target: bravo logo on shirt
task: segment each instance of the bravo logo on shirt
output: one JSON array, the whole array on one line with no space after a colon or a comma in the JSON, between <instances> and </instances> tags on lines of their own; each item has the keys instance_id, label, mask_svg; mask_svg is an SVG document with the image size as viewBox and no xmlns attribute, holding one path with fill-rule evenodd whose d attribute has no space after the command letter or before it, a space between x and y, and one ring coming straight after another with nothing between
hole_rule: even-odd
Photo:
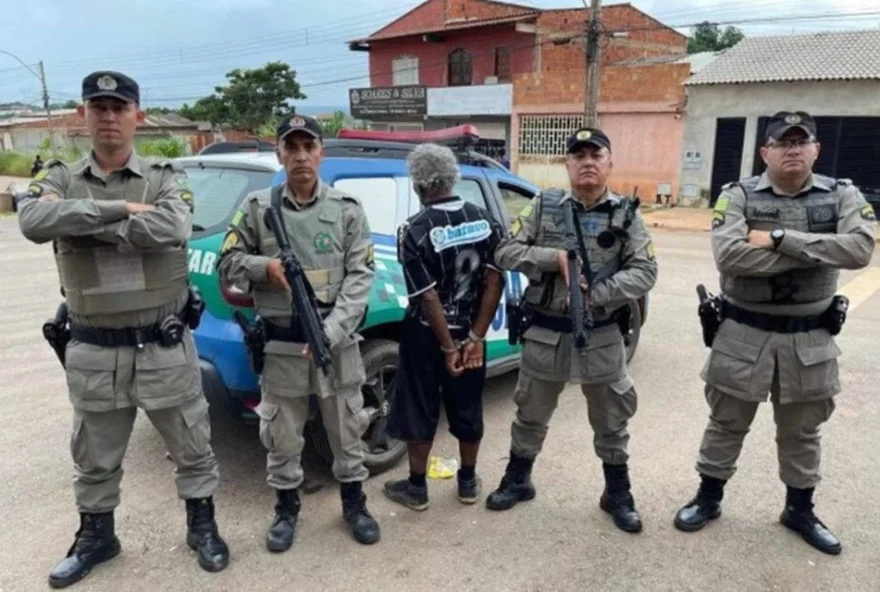
<instances>
[{"instance_id":1,"label":"bravo logo on shirt","mask_svg":"<svg viewBox=\"0 0 880 592\"><path fill-rule=\"evenodd\" d=\"M484 220L473 222L468 222L453 226L436 227L430 231L430 239L437 253L445 249L465 244L470 244L483 240L491 235L491 228L489 222Z\"/></svg>"}]
</instances>

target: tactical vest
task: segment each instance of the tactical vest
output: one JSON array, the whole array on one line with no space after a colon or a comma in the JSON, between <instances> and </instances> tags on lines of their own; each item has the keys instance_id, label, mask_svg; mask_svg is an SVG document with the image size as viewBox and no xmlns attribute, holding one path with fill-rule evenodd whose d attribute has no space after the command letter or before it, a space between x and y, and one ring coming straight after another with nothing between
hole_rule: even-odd
<instances>
[{"instance_id":1,"label":"tactical vest","mask_svg":"<svg viewBox=\"0 0 880 592\"><path fill-rule=\"evenodd\" d=\"M770 230L776 227L810 233L836 233L839 215L839 197L836 191L841 182L827 177L816 175L816 179L832 189L827 191L815 187L806 195L794 198L775 195L772 191L755 191L760 177L751 177L738 183L746 195L745 216L749 229ZM770 277L721 276L722 291L740 302L793 304L816 302L833 297L837 289L839 270L828 266L792 270Z\"/></svg>"},{"instance_id":2,"label":"tactical vest","mask_svg":"<svg viewBox=\"0 0 880 592\"><path fill-rule=\"evenodd\" d=\"M342 220L344 194L329 187L325 187L317 203L300 210L281 206L280 210L286 233L292 249L314 291L321 316L328 314L335 303L345 275L344 258L345 225ZM290 295L268 283L255 284L253 294L257 313L263 318L283 319L291 317L292 312ZM260 217L255 223L258 227L261 254L270 257L276 257L281 253L278 244L262 213L270 205L273 198L272 191L276 192L278 202L281 203L281 187L263 192L259 195Z\"/></svg>"},{"instance_id":3,"label":"tactical vest","mask_svg":"<svg viewBox=\"0 0 880 592\"><path fill-rule=\"evenodd\" d=\"M622 263L622 256L628 236L628 231L639 202L609 194L609 198L587 211L574 198L582 230L582 234L594 282L599 283L618 271ZM562 201L566 193L558 188L542 191L538 201L538 229L534 245L564 250L565 226L563 207L569 207L569 200ZM542 274L540 281L530 283L525 292L525 300L536 307L549 312L560 313L564 311L568 291L563 276L557 273Z\"/></svg>"},{"instance_id":4,"label":"tactical vest","mask_svg":"<svg viewBox=\"0 0 880 592\"><path fill-rule=\"evenodd\" d=\"M78 315L113 314L160 308L179 298L188 285L187 246L183 245L156 251L121 253L117 247L90 237L68 237L55 240L55 257L62 289L71 312ZM159 194L159 186L150 184L146 178L133 175L125 179L124 186L113 185L105 187L89 184L82 174L71 174L65 199L91 199L96 201L123 200L127 202L154 204Z\"/></svg>"}]
</instances>

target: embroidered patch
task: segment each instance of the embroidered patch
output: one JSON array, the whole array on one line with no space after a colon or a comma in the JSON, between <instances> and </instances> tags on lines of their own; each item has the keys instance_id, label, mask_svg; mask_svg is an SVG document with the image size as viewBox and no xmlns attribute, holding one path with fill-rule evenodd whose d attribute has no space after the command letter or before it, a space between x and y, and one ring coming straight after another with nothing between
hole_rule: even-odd
<instances>
[{"instance_id":1,"label":"embroidered patch","mask_svg":"<svg viewBox=\"0 0 880 592\"><path fill-rule=\"evenodd\" d=\"M726 220L726 213L716 211L713 214L711 227L713 230L723 226Z\"/></svg>"},{"instance_id":2,"label":"embroidered patch","mask_svg":"<svg viewBox=\"0 0 880 592\"><path fill-rule=\"evenodd\" d=\"M234 215L230 223L232 227L233 226L238 226L244 216L244 212L240 210L234 214Z\"/></svg>"},{"instance_id":3,"label":"embroidered patch","mask_svg":"<svg viewBox=\"0 0 880 592\"><path fill-rule=\"evenodd\" d=\"M648 243L648 244L645 248L646 254L648 258L652 261L656 260L655 259L655 248L652 241Z\"/></svg>"},{"instance_id":4,"label":"embroidered patch","mask_svg":"<svg viewBox=\"0 0 880 592\"><path fill-rule=\"evenodd\" d=\"M514 237L518 235L522 228L521 218L517 218L512 225L511 229L511 233Z\"/></svg>"},{"instance_id":5,"label":"embroidered patch","mask_svg":"<svg viewBox=\"0 0 880 592\"><path fill-rule=\"evenodd\" d=\"M228 233L222 245L221 250L221 254L227 252L239 243L239 238L237 232L233 231Z\"/></svg>"},{"instance_id":6,"label":"embroidered patch","mask_svg":"<svg viewBox=\"0 0 880 592\"><path fill-rule=\"evenodd\" d=\"M332 238L330 234L326 232L321 232L316 234L313 240L313 243L316 253L321 254L332 252L333 244Z\"/></svg>"},{"instance_id":7,"label":"embroidered patch","mask_svg":"<svg viewBox=\"0 0 880 592\"><path fill-rule=\"evenodd\" d=\"M34 180L39 182L47 178L49 172L48 168L44 167L35 175Z\"/></svg>"},{"instance_id":8,"label":"embroidered patch","mask_svg":"<svg viewBox=\"0 0 880 592\"><path fill-rule=\"evenodd\" d=\"M876 220L876 215L874 210L871 204L867 204L861 208L860 213L861 217L866 220Z\"/></svg>"},{"instance_id":9,"label":"embroidered patch","mask_svg":"<svg viewBox=\"0 0 880 592\"><path fill-rule=\"evenodd\" d=\"M835 207L831 205L823 205L819 206L807 207L808 221L808 231L816 233L826 233L835 232L837 228L837 213Z\"/></svg>"},{"instance_id":10,"label":"embroidered patch","mask_svg":"<svg viewBox=\"0 0 880 592\"><path fill-rule=\"evenodd\" d=\"M716 212L722 213L727 211L729 204L729 198L726 196L722 196L717 199L714 209L715 213Z\"/></svg>"},{"instance_id":11,"label":"embroidered patch","mask_svg":"<svg viewBox=\"0 0 880 592\"><path fill-rule=\"evenodd\" d=\"M433 228L429 234L432 244L437 252L460 245L476 243L489 237L492 231L489 222L485 220L464 223L454 226L445 226Z\"/></svg>"},{"instance_id":12,"label":"embroidered patch","mask_svg":"<svg viewBox=\"0 0 880 592\"><path fill-rule=\"evenodd\" d=\"M28 186L28 195L35 197L40 197L43 193L43 188L39 184L33 183Z\"/></svg>"}]
</instances>

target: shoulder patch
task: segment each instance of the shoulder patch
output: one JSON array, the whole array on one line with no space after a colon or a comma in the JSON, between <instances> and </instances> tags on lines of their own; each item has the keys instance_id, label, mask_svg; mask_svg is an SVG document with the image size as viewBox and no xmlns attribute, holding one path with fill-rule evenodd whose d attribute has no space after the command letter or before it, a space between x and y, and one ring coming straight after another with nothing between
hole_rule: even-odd
<instances>
[{"instance_id":1,"label":"shoulder patch","mask_svg":"<svg viewBox=\"0 0 880 592\"><path fill-rule=\"evenodd\" d=\"M876 220L876 215L874 210L871 204L867 202L860 210L860 215L863 219L868 220Z\"/></svg>"},{"instance_id":2,"label":"shoulder patch","mask_svg":"<svg viewBox=\"0 0 880 592\"><path fill-rule=\"evenodd\" d=\"M227 235L222 245L220 251L223 255L240 242L238 234L235 230L230 230Z\"/></svg>"},{"instance_id":3,"label":"shoulder patch","mask_svg":"<svg viewBox=\"0 0 880 592\"><path fill-rule=\"evenodd\" d=\"M53 159L48 160L50 161L45 162L43 167L34 177L33 181L38 182L42 181L46 179L49 173L51 168L60 166L66 168L66 165L61 160Z\"/></svg>"}]
</instances>

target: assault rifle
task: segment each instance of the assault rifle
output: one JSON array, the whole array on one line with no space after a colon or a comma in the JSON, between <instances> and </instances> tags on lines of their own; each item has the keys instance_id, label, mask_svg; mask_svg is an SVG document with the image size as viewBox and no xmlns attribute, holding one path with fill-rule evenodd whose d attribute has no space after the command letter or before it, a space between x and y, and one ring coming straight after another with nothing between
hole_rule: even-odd
<instances>
[{"instance_id":1,"label":"assault rifle","mask_svg":"<svg viewBox=\"0 0 880 592\"><path fill-rule=\"evenodd\" d=\"M574 200L570 200L563 208L565 224L564 245L567 256L567 260L569 283L569 309L571 317L574 345L583 354L594 325L589 292L592 287L593 279L580 225L575 208ZM582 272L588 283L588 288L586 296L580 289L580 279ZM578 258L580 254L581 265L578 265Z\"/></svg>"},{"instance_id":2,"label":"assault rifle","mask_svg":"<svg viewBox=\"0 0 880 592\"><path fill-rule=\"evenodd\" d=\"M314 290L305 277L304 271L291 247L280 215L276 207L268 207L265 213L265 222L274 235L281 252L280 256L286 280L290 286L292 294L292 312L291 329L298 326L305 338L316 366L322 370L325 376L329 376L332 364L329 339L324 331L322 320L319 315Z\"/></svg>"}]
</instances>

